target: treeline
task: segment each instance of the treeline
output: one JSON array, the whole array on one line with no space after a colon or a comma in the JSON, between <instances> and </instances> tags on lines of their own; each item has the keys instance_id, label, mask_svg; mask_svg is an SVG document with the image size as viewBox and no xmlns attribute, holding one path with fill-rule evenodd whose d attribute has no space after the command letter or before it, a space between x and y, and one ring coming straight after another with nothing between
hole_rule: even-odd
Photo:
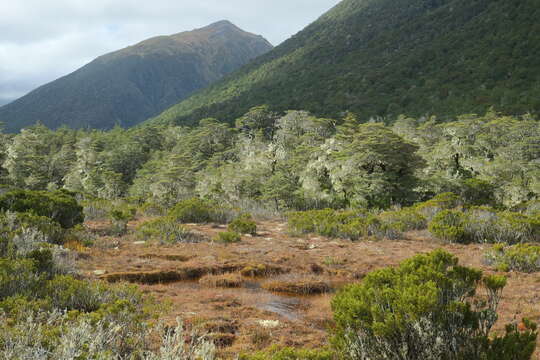
<instances>
[{"instance_id":1,"label":"treeline","mask_svg":"<svg viewBox=\"0 0 540 360\"><path fill-rule=\"evenodd\" d=\"M483 116L465 115L452 122L439 122L436 118L420 119L401 117L391 124L373 122L363 123L350 113L339 119L317 118L304 111L290 111L285 114L277 114L263 106L252 109L230 126L215 119L202 119L197 127L149 126L125 130L117 127L109 132L62 129L52 131L38 124L16 135L0 134L0 181L3 186L36 190L66 189L90 198L114 199L126 197L141 203L148 202L167 207L194 195L231 204L276 211L326 208L373 207L382 209L397 205L404 206L427 200L440 193L453 192L472 204L510 208L538 198L540 191L540 122L531 116L511 117L489 112Z\"/></svg>"}]
</instances>

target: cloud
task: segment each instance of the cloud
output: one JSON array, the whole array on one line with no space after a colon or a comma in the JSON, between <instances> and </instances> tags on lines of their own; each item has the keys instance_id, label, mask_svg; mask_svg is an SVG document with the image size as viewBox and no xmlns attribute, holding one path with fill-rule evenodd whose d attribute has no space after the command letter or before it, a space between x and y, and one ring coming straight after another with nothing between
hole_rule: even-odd
<instances>
[{"instance_id":1,"label":"cloud","mask_svg":"<svg viewBox=\"0 0 540 360\"><path fill-rule=\"evenodd\" d=\"M265 36L272 44L278 44L302 29L340 1L338 0L173 0L155 0L151 1L123 0L16 0L18 1L0 1L0 103L17 98L40 85L72 72L100 55L123 48L153 36L176 33L201 27L222 19L229 20L245 30Z\"/></svg>"}]
</instances>

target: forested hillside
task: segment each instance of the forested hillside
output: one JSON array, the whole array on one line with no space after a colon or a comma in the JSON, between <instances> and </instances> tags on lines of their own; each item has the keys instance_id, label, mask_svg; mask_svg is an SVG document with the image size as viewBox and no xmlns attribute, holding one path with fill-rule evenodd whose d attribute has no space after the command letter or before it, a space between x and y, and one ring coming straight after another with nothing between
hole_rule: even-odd
<instances>
[{"instance_id":1,"label":"forested hillside","mask_svg":"<svg viewBox=\"0 0 540 360\"><path fill-rule=\"evenodd\" d=\"M176 105L156 118L157 122L173 122L177 124L192 124L202 118L212 117L225 121L232 121L253 106L268 104L274 110L304 109L320 116L335 116L346 110L354 112L362 119L379 116L390 117L405 114L416 117L433 114L443 118L466 113L483 113L493 105L497 111L509 114L539 113L540 64L537 60L540 54L539 22L540 8L536 0L345 0L302 31L267 54L211 87Z\"/></svg>"},{"instance_id":2,"label":"forested hillside","mask_svg":"<svg viewBox=\"0 0 540 360\"><path fill-rule=\"evenodd\" d=\"M243 31L227 21L222 21L203 28L168 36L163 36L152 38L130 47L100 57L75 72L41 87L12 103L0 108L0 121L4 123L7 131L14 132L31 125L39 121L50 128L56 128L65 125L74 128L90 128L109 129L117 125L129 127L158 114L165 109L190 95L195 91L205 87L272 48L271 44L263 38Z\"/></svg>"}]
</instances>

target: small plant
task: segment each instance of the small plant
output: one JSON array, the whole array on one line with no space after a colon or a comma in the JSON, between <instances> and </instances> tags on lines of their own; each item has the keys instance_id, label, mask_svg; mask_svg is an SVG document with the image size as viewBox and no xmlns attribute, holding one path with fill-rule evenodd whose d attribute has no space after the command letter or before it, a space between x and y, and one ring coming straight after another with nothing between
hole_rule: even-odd
<instances>
[{"instance_id":1,"label":"small plant","mask_svg":"<svg viewBox=\"0 0 540 360\"><path fill-rule=\"evenodd\" d=\"M224 243L226 244L240 242L241 240L241 235L236 232L232 231L228 231L224 232L220 232L212 239L216 242Z\"/></svg>"},{"instance_id":2,"label":"small plant","mask_svg":"<svg viewBox=\"0 0 540 360\"><path fill-rule=\"evenodd\" d=\"M484 255L485 262L496 269L502 271L516 271L530 273L540 271L540 246L529 244L519 244L511 246L505 246L502 244L496 244Z\"/></svg>"},{"instance_id":3,"label":"small plant","mask_svg":"<svg viewBox=\"0 0 540 360\"><path fill-rule=\"evenodd\" d=\"M228 230L231 231L236 232L240 234L245 234L256 235L257 227L255 222L250 214L242 214L234 220L228 225Z\"/></svg>"},{"instance_id":4,"label":"small plant","mask_svg":"<svg viewBox=\"0 0 540 360\"><path fill-rule=\"evenodd\" d=\"M239 288L243 286L244 282L243 278L239 274L228 273L224 274L220 274L216 275L210 274L202 277L199 281L200 284L211 287L234 288Z\"/></svg>"},{"instance_id":5,"label":"small plant","mask_svg":"<svg viewBox=\"0 0 540 360\"><path fill-rule=\"evenodd\" d=\"M202 241L203 237L191 231L185 227L179 224L173 219L169 217L163 217L148 221L142 224L137 228L136 233L139 238L145 241L152 240L156 240L163 244L188 243L196 243Z\"/></svg>"},{"instance_id":6,"label":"small plant","mask_svg":"<svg viewBox=\"0 0 540 360\"><path fill-rule=\"evenodd\" d=\"M129 221L133 220L136 212L136 208L129 208L127 209L113 209L109 214L111 221L111 229L112 235L121 236L127 234L127 226Z\"/></svg>"}]
</instances>

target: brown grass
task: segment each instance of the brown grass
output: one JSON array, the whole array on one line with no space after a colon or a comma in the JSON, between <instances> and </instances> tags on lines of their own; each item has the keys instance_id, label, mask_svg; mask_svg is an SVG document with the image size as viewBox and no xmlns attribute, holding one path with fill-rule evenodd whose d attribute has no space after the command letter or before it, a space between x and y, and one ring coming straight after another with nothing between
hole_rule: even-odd
<instances>
[{"instance_id":1,"label":"brown grass","mask_svg":"<svg viewBox=\"0 0 540 360\"><path fill-rule=\"evenodd\" d=\"M252 265L248 265L244 267L240 270L240 275L247 277L263 277L267 276L283 274L287 273L291 270L281 266L270 264L254 264Z\"/></svg>"},{"instance_id":2,"label":"brown grass","mask_svg":"<svg viewBox=\"0 0 540 360\"><path fill-rule=\"evenodd\" d=\"M309 295L329 293L329 292L333 291L333 284L328 280L316 277L308 276L287 276L272 280L267 281L262 284L263 288L270 291L301 295Z\"/></svg>"},{"instance_id":3,"label":"brown grass","mask_svg":"<svg viewBox=\"0 0 540 360\"><path fill-rule=\"evenodd\" d=\"M206 275L199 280L199 284L210 287L234 288L238 288L243 286L244 282L243 278L239 274L233 273L228 273L224 274L213 275L213 274Z\"/></svg>"},{"instance_id":4,"label":"brown grass","mask_svg":"<svg viewBox=\"0 0 540 360\"><path fill-rule=\"evenodd\" d=\"M194 256L190 255L178 254L145 254L140 256L141 259L157 259L169 261L174 261L185 262L191 260Z\"/></svg>"}]
</instances>

